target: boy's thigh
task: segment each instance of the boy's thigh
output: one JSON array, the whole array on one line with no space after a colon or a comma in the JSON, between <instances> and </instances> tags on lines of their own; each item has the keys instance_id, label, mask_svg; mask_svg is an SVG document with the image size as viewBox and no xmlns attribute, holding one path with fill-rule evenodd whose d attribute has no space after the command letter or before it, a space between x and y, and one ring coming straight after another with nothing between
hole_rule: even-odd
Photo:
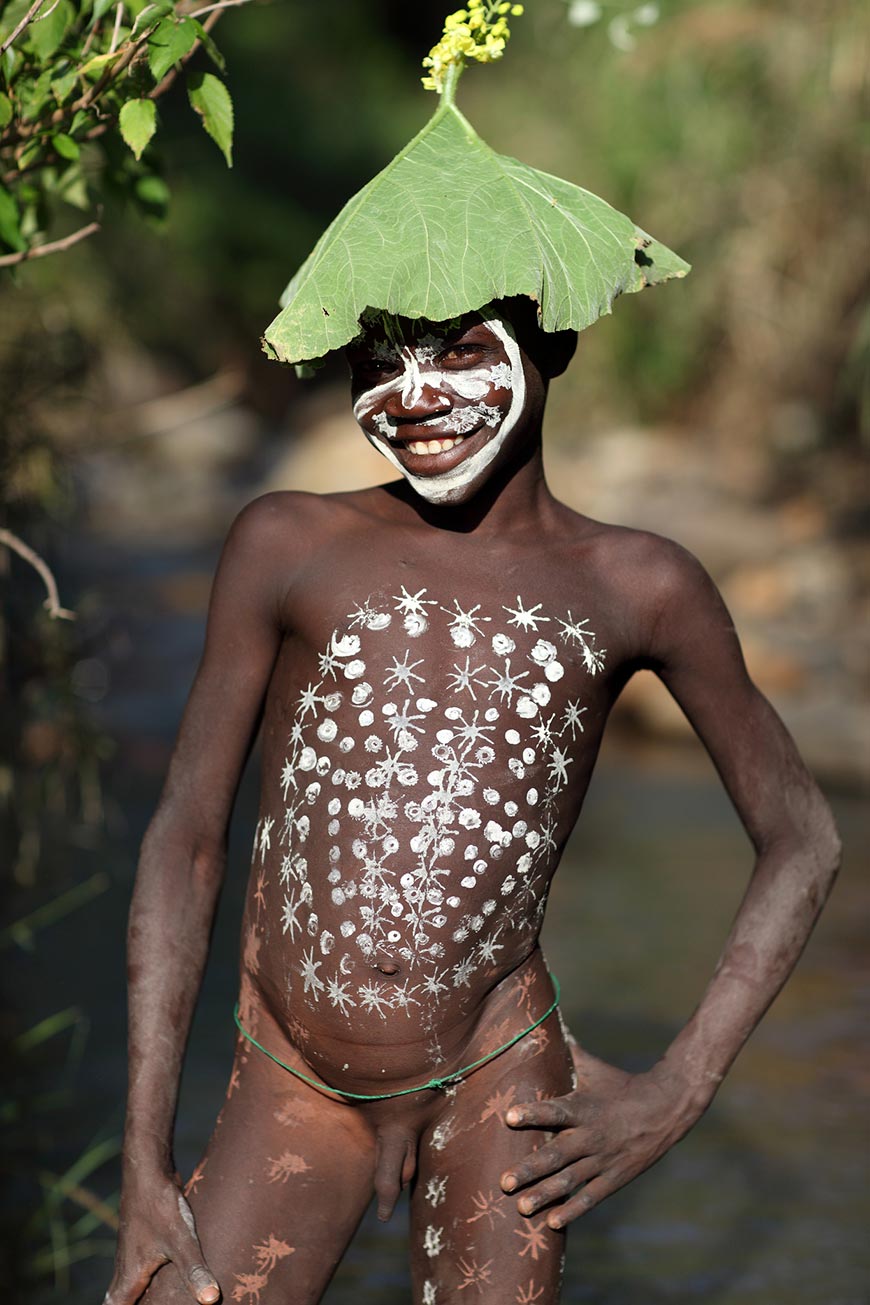
<instances>
[{"instance_id":1,"label":"boy's thigh","mask_svg":"<svg viewBox=\"0 0 870 1305\"><path fill-rule=\"evenodd\" d=\"M525 1217L517 1209L518 1195L503 1194L499 1180L504 1171L546 1141L550 1135L538 1130L516 1130L508 1127L503 1117L512 1104L568 1093L573 1085L573 1067L557 1014L544 1023L541 1034L530 1036L462 1082L421 1141L418 1172L412 1199L412 1265L415 1305L444 1305L448 1302L484 1301L506 1305L529 1303L552 1305L559 1299L565 1235L547 1228L545 1216Z\"/></svg>"},{"instance_id":2,"label":"boy's thigh","mask_svg":"<svg viewBox=\"0 0 870 1305\"><path fill-rule=\"evenodd\" d=\"M219 1282L223 1300L261 1305L292 1300L295 1305L311 1305L320 1299L372 1196L374 1145L368 1128L355 1111L312 1090L264 1057L248 1054L243 1061L237 1057L227 1096L206 1151L185 1189L206 1263ZM188 1305L192 1298L171 1263L160 1269L142 1300L145 1305Z\"/></svg>"}]
</instances>

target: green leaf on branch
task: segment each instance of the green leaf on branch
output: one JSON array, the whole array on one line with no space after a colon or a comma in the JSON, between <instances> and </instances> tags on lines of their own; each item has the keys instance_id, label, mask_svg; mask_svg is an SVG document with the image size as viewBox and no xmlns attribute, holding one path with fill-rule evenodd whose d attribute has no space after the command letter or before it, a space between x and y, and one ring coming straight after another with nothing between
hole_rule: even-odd
<instances>
[{"instance_id":1,"label":"green leaf on branch","mask_svg":"<svg viewBox=\"0 0 870 1305\"><path fill-rule=\"evenodd\" d=\"M0 130L6 127L11 120L13 112L11 100L4 92L0 92Z\"/></svg>"},{"instance_id":2,"label":"green leaf on branch","mask_svg":"<svg viewBox=\"0 0 870 1305\"><path fill-rule=\"evenodd\" d=\"M139 177L135 180L134 191L135 199L144 216L150 219L154 224L159 225L165 221L167 215L170 197L170 192L168 186L162 178L153 174Z\"/></svg>"},{"instance_id":3,"label":"green leaf on branch","mask_svg":"<svg viewBox=\"0 0 870 1305\"><path fill-rule=\"evenodd\" d=\"M36 139L29 142L23 149L18 157L17 162L18 168L22 171L31 167L38 161L43 150L43 143L40 139Z\"/></svg>"},{"instance_id":4,"label":"green leaf on branch","mask_svg":"<svg viewBox=\"0 0 870 1305\"><path fill-rule=\"evenodd\" d=\"M8 86L13 81L17 67L21 59L21 55L13 47L9 47L0 58L0 68Z\"/></svg>"},{"instance_id":5,"label":"green leaf on branch","mask_svg":"<svg viewBox=\"0 0 870 1305\"><path fill-rule=\"evenodd\" d=\"M63 133L57 133L51 136L51 143L56 153L62 158L73 161L79 159L80 151L78 144L70 136Z\"/></svg>"},{"instance_id":6,"label":"green leaf on branch","mask_svg":"<svg viewBox=\"0 0 870 1305\"><path fill-rule=\"evenodd\" d=\"M79 75L78 67L74 67L60 77L56 77L51 83L51 90L58 105L62 105L68 97L75 85Z\"/></svg>"},{"instance_id":7,"label":"green leaf on branch","mask_svg":"<svg viewBox=\"0 0 870 1305\"><path fill-rule=\"evenodd\" d=\"M197 37L196 25L190 19L184 19L177 23L174 19L164 19L158 26L148 40L148 57L149 67L155 83L159 83L174 65L180 61L191 49Z\"/></svg>"},{"instance_id":8,"label":"green leaf on branch","mask_svg":"<svg viewBox=\"0 0 870 1305\"><path fill-rule=\"evenodd\" d=\"M232 168L233 107L230 95L224 83L211 73L195 73L188 76L188 93L191 106L201 118L205 129L223 153L228 166Z\"/></svg>"},{"instance_id":9,"label":"green leaf on branch","mask_svg":"<svg viewBox=\"0 0 870 1305\"><path fill-rule=\"evenodd\" d=\"M91 201L86 182L80 167L72 166L66 170L57 183L56 192L59 199L77 209L83 211L88 211L91 207Z\"/></svg>"},{"instance_id":10,"label":"green leaf on branch","mask_svg":"<svg viewBox=\"0 0 870 1305\"><path fill-rule=\"evenodd\" d=\"M18 207L14 197L0 184L0 239L8 247L15 252L22 252L26 247L26 242L22 237L20 229L20 221Z\"/></svg>"},{"instance_id":11,"label":"green leaf on branch","mask_svg":"<svg viewBox=\"0 0 870 1305\"><path fill-rule=\"evenodd\" d=\"M75 136L83 127L93 125L94 119L94 115L91 110L83 109L78 109L74 115L69 128L69 134Z\"/></svg>"},{"instance_id":12,"label":"green leaf on branch","mask_svg":"<svg viewBox=\"0 0 870 1305\"><path fill-rule=\"evenodd\" d=\"M154 134L156 127L156 105L151 99L136 99L127 101L121 108L119 122L122 137L138 160Z\"/></svg>"},{"instance_id":13,"label":"green leaf on branch","mask_svg":"<svg viewBox=\"0 0 870 1305\"><path fill-rule=\"evenodd\" d=\"M196 29L198 37L212 62L222 72L226 72L226 62L211 35L202 23L195 19L191 19Z\"/></svg>"},{"instance_id":14,"label":"green leaf on branch","mask_svg":"<svg viewBox=\"0 0 870 1305\"><path fill-rule=\"evenodd\" d=\"M93 10L91 20L89 26L92 27L98 22L113 4L115 0L94 0Z\"/></svg>"},{"instance_id":15,"label":"green leaf on branch","mask_svg":"<svg viewBox=\"0 0 870 1305\"><path fill-rule=\"evenodd\" d=\"M11 1L0 8L0 45L6 40L22 18L24 18L30 7L31 0L9 0Z\"/></svg>"},{"instance_id":16,"label":"green leaf on branch","mask_svg":"<svg viewBox=\"0 0 870 1305\"><path fill-rule=\"evenodd\" d=\"M51 95L51 68L46 68L37 78L22 77L17 84L17 89L19 105L19 113L22 120L30 120L37 119Z\"/></svg>"},{"instance_id":17,"label":"green leaf on branch","mask_svg":"<svg viewBox=\"0 0 870 1305\"><path fill-rule=\"evenodd\" d=\"M53 0L45 0L44 7L47 16L34 22L27 31L27 47L42 61L49 59L60 46L69 27L74 20L76 15L70 0L59 0L52 10Z\"/></svg>"},{"instance_id":18,"label":"green leaf on branch","mask_svg":"<svg viewBox=\"0 0 870 1305\"><path fill-rule=\"evenodd\" d=\"M108 64L119 57L119 50L111 53L106 53L92 57L85 62L78 70L79 75L89 77L92 81L96 81L102 74Z\"/></svg>"},{"instance_id":19,"label":"green leaf on branch","mask_svg":"<svg viewBox=\"0 0 870 1305\"><path fill-rule=\"evenodd\" d=\"M538 302L543 330L583 329L609 311L617 295L687 273L689 265L596 195L491 150L452 103L443 102L432 118L394 160L346 204L284 291L281 311L264 334L266 352L284 362L308 362L348 343L359 331L360 317L368 308L444 322L505 296L529 296Z\"/></svg>"},{"instance_id":20,"label":"green leaf on branch","mask_svg":"<svg viewBox=\"0 0 870 1305\"><path fill-rule=\"evenodd\" d=\"M148 4L138 12L131 29L131 35L136 35L148 27L155 27L161 18L166 15L174 12L174 6L171 0L156 0L156 2Z\"/></svg>"}]
</instances>

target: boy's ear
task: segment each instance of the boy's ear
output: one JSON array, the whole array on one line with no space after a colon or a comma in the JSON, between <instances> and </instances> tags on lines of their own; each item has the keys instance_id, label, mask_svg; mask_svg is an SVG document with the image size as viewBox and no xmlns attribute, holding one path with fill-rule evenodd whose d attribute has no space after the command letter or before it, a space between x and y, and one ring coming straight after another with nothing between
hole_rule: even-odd
<instances>
[{"instance_id":1,"label":"boy's ear","mask_svg":"<svg viewBox=\"0 0 870 1305\"><path fill-rule=\"evenodd\" d=\"M560 375L565 371L577 348L578 332L574 330L566 330L555 332L544 332L538 324L537 305L531 297L521 296L499 301L499 305L513 325L518 341L545 379L550 380Z\"/></svg>"},{"instance_id":2,"label":"boy's ear","mask_svg":"<svg viewBox=\"0 0 870 1305\"><path fill-rule=\"evenodd\" d=\"M575 354L578 342L578 332L573 330L566 330L547 334L540 332L544 344L542 350L542 368L548 378L552 379L564 373Z\"/></svg>"}]
</instances>

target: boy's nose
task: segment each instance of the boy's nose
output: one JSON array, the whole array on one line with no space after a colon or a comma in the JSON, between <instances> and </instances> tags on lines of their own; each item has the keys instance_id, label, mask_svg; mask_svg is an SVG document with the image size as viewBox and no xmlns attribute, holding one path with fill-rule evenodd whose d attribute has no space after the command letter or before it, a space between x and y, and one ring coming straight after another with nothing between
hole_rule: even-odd
<instances>
[{"instance_id":1,"label":"boy's nose","mask_svg":"<svg viewBox=\"0 0 870 1305\"><path fill-rule=\"evenodd\" d=\"M384 408L386 415L396 420L414 421L428 418L438 413L450 411L452 406L450 401L437 386L428 382L423 377L413 388L406 386L392 392L385 401Z\"/></svg>"}]
</instances>

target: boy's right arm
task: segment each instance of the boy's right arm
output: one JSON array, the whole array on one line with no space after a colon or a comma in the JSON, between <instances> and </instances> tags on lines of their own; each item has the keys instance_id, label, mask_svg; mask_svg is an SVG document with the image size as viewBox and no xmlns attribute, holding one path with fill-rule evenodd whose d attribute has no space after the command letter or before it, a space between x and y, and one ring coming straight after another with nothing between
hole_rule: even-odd
<instances>
[{"instance_id":1,"label":"boy's right arm","mask_svg":"<svg viewBox=\"0 0 870 1305\"><path fill-rule=\"evenodd\" d=\"M119 1238L115 1271L104 1305L135 1305L158 1267L172 1261L186 1289L201 1303L218 1301L218 1285L204 1261L189 1209L174 1175L172 1135L183 1056L205 964L215 909L225 869L226 833L240 775L255 736L266 691L282 637L281 610L288 583L286 496L270 495L251 503L237 518L226 541L212 589L204 654L186 707L161 798L143 842L129 918L128 939L129 1074Z\"/></svg>"}]
</instances>

